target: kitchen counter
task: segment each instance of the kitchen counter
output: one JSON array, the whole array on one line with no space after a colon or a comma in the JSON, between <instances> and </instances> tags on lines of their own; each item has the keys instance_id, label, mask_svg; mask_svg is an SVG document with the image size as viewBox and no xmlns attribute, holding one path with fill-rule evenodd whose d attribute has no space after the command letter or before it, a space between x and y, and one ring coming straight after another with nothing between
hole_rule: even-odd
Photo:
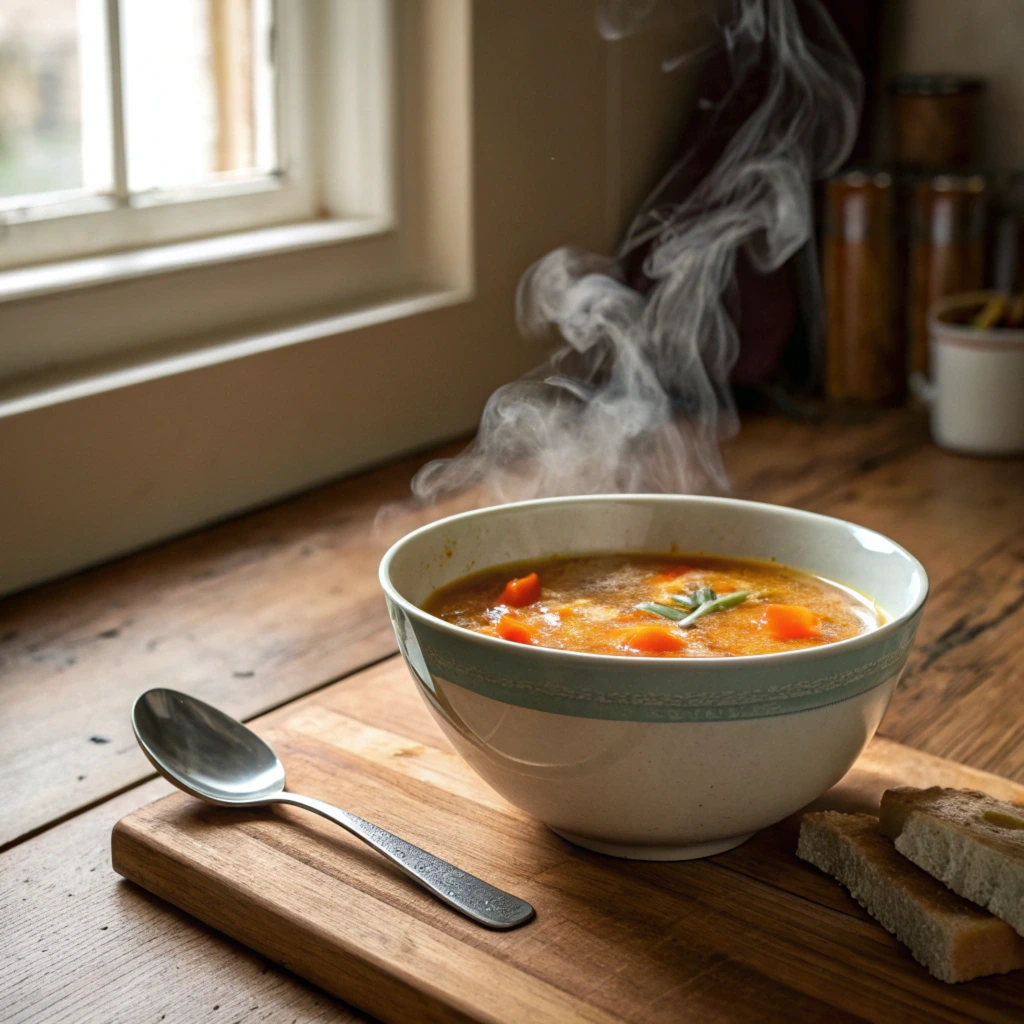
<instances>
[{"instance_id":1,"label":"kitchen counter","mask_svg":"<svg viewBox=\"0 0 1024 1024\"><path fill-rule=\"evenodd\" d=\"M0 784L4 797L0 823L0 1016L6 1022L135 1022L359 1021L367 1018L116 876L109 866L109 832L119 817L171 790L153 774L133 741L128 714L134 696L151 685L183 688L248 721L324 687L358 686L395 656L394 639L375 575L378 557L409 516L373 528L379 506L406 496L409 478L423 459L409 459L0 602ZM879 732L890 739L1024 782L1024 669L1013 648L1024 628L1024 460L967 460L932 447L917 416L898 411L813 424L752 417L724 450L735 495L836 515L884 532L913 551L929 571L933 589L914 653ZM736 1021L764 1020L764 1008L751 993L735 1002ZM787 989L765 979L765 991L783 1018ZM838 1002L820 1010L845 1020L851 1009ZM678 1000L678 1019L686 1021L685 1000Z\"/></svg>"}]
</instances>

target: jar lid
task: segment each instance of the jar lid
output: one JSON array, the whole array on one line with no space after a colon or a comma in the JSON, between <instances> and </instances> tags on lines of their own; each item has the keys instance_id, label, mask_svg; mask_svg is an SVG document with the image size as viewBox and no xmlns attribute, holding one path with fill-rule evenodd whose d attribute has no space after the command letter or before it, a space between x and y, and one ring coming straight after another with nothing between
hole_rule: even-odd
<instances>
[{"instance_id":1,"label":"jar lid","mask_svg":"<svg viewBox=\"0 0 1024 1024\"><path fill-rule=\"evenodd\" d=\"M932 187L937 191L944 191L978 193L984 191L986 187L986 179L981 175L938 174L931 181Z\"/></svg>"},{"instance_id":2,"label":"jar lid","mask_svg":"<svg viewBox=\"0 0 1024 1024\"><path fill-rule=\"evenodd\" d=\"M893 178L889 169L884 167L862 166L855 165L844 169L828 180L838 182L854 187L864 187L869 185L876 188L887 188L892 186Z\"/></svg>"},{"instance_id":3,"label":"jar lid","mask_svg":"<svg viewBox=\"0 0 1024 1024\"><path fill-rule=\"evenodd\" d=\"M979 193L986 190L991 185L990 174L974 168L946 168L938 167L928 171L912 171L903 176L901 180L907 184L916 188L926 187L936 191L949 191Z\"/></svg>"},{"instance_id":4,"label":"jar lid","mask_svg":"<svg viewBox=\"0 0 1024 1024\"><path fill-rule=\"evenodd\" d=\"M969 77L950 74L905 74L898 74L889 81L889 90L893 95L916 96L950 96L983 91L987 85L986 80L979 77Z\"/></svg>"}]
</instances>

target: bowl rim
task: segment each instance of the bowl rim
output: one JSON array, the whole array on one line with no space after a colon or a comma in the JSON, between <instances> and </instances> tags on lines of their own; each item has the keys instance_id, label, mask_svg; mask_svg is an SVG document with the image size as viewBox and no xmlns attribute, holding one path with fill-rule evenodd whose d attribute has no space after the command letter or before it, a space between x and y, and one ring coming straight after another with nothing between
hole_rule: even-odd
<instances>
[{"instance_id":1,"label":"bowl rim","mask_svg":"<svg viewBox=\"0 0 1024 1024\"><path fill-rule=\"evenodd\" d=\"M766 502L715 496L648 493L614 494L603 493L538 499L492 505L453 514L416 528L395 542L384 555L379 565L379 582L386 596L412 618L429 627L494 652L548 660L554 658L576 664L615 668L642 667L642 671L677 672L721 671L725 667L735 669L754 667L765 663L778 664L783 660L797 664L825 659L875 645L903 629L922 609L929 595L930 581L923 564L904 547L880 532L840 518ZM612 502L670 504L696 502L714 505L762 508L798 520L826 521L868 533L884 541L904 557L922 580L922 592L910 608L877 628L850 638L799 650L727 657L688 657L668 658L598 654L533 645L515 644L450 623L425 611L399 593L390 580L390 565L401 550L421 535L456 521L508 513L512 509L525 509L583 503Z\"/></svg>"}]
</instances>

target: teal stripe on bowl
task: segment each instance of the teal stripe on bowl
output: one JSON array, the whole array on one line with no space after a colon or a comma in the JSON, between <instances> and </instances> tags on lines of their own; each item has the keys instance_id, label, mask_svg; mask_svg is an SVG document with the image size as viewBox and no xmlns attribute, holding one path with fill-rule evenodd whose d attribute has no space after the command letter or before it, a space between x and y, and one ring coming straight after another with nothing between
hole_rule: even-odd
<instances>
[{"instance_id":1,"label":"teal stripe on bowl","mask_svg":"<svg viewBox=\"0 0 1024 1024\"><path fill-rule=\"evenodd\" d=\"M720 721L777 716L834 704L877 687L899 673L906 663L921 615L916 616L878 643L844 649L842 645L823 645L820 658L796 662L784 656L760 658L757 665L733 663L731 659L714 659L714 671L709 671L706 658L698 668L684 659L664 659L664 669L652 673L647 663L641 672L633 659L567 659L561 651L548 660L537 656L537 648L519 650L515 645L473 644L455 634L407 621L402 626L414 634L418 648L418 677L427 674L501 702L532 709L585 718L638 722Z\"/></svg>"}]
</instances>

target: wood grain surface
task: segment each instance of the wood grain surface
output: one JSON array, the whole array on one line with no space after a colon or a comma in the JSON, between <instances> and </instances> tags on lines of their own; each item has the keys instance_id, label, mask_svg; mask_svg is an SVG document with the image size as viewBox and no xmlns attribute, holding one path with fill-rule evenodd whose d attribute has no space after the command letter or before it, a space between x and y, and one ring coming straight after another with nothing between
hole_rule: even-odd
<instances>
[{"instance_id":1,"label":"wood grain surface","mask_svg":"<svg viewBox=\"0 0 1024 1024\"><path fill-rule=\"evenodd\" d=\"M118 818L170 792L170 785L160 780L141 785L7 851L0 860L0 1019L6 1024L195 1024L366 1024L362 1014L147 892L118 878L110 866L110 834Z\"/></svg>"},{"instance_id":2,"label":"wood grain surface","mask_svg":"<svg viewBox=\"0 0 1024 1024\"><path fill-rule=\"evenodd\" d=\"M153 775L132 736L129 713L133 699L148 687L161 685L188 690L244 720L395 652L395 642L375 573L389 534L374 531L375 517L383 504L407 498L410 477L423 458L398 463L54 584L0 602L0 789L5 793L5 811L0 817L0 846Z\"/></svg>"},{"instance_id":3,"label":"wood grain surface","mask_svg":"<svg viewBox=\"0 0 1024 1024\"><path fill-rule=\"evenodd\" d=\"M704 861L653 864L621 861L574 848L493 793L457 756L431 720L401 663L395 659L261 719L257 729L279 751L294 789L344 806L528 899L539 911L536 921L510 933L490 933L455 915L340 830L299 811L235 812L209 808L179 793L134 812L118 823L113 836L113 867L147 888L384 1021L633 1022L859 1019L1014 1020L1024 1004L1024 972L952 987L932 979L891 936L863 914L834 881L795 858L795 823L770 828L737 851ZM1024 801L1024 787L882 740L852 774L818 805L876 809L885 785L923 781L985 788Z\"/></svg>"},{"instance_id":4,"label":"wood grain surface","mask_svg":"<svg viewBox=\"0 0 1024 1024\"><path fill-rule=\"evenodd\" d=\"M5 795L0 823L0 915L0 1020L114 1022L336 1021L357 1019L344 1006L111 874L107 846L113 821L152 799L162 783L137 784L151 775L131 738L126 711L137 692L159 682L191 690L247 719L391 655L394 643L375 579L376 556L409 518L396 520L382 537L371 528L379 503L402 499L420 459L409 459L0 603L0 786ZM1024 721L1019 693L1023 682L1014 642L1024 631L1024 554L1019 507L1024 488L1024 460L968 460L931 447L919 417L898 412L806 423L755 417L724 450L735 494L836 514L888 532L923 558L933 586L916 649L880 731L885 737L1024 781ZM349 721L357 721L364 688L390 669L387 662L332 689L331 701ZM794 892L811 883L814 898L855 919L860 913L838 886L823 888L804 872L785 877ZM758 844L789 844L785 830L769 830L728 856L731 870L759 872ZM421 725L398 706L386 732L414 739ZM727 966L717 966L682 990L699 992ZM707 1019L729 1019L727 1006Z\"/></svg>"},{"instance_id":5,"label":"wood grain surface","mask_svg":"<svg viewBox=\"0 0 1024 1024\"><path fill-rule=\"evenodd\" d=\"M131 736L127 711L136 695L151 686L165 685L187 690L245 720L397 651L375 573L380 555L412 522L445 514L460 505L454 501L421 515L398 515L376 530L375 518L382 505L407 499L411 475L425 460L418 456L76 576L0 602L0 790L6 794L5 812L0 817L0 848L153 775ZM736 493L768 501L802 504L801 496L838 489L861 473L921 443L921 426L904 412L871 417L835 418L816 425L771 418L754 419L726 449L726 460Z\"/></svg>"}]
</instances>

